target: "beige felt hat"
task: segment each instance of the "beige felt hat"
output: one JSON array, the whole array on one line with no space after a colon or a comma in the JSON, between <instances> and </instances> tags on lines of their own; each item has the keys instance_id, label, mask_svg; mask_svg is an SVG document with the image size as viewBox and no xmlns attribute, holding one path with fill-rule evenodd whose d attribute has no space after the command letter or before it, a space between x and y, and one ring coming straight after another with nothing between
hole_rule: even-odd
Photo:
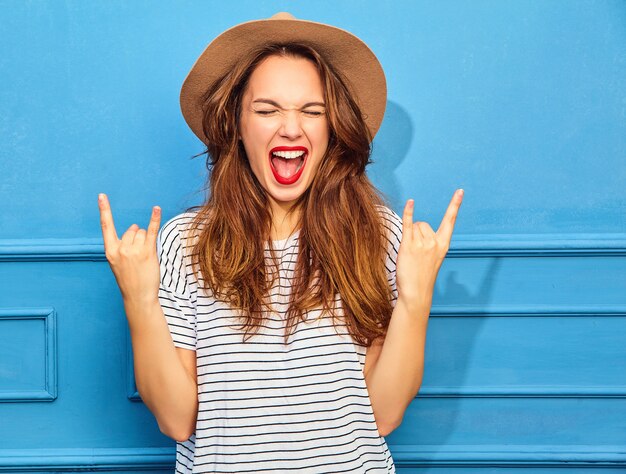
<instances>
[{"instance_id":1,"label":"beige felt hat","mask_svg":"<svg viewBox=\"0 0 626 474\"><path fill-rule=\"evenodd\" d=\"M194 133L204 142L202 119L201 97L211 83L225 74L248 51L263 44L274 43L299 42L310 46L317 50L348 82L354 97L362 112L366 123L373 138L379 129L386 107L386 80L381 64L367 45L356 36L342 29L321 23L297 19L287 12L280 12L268 19L245 22L230 28L219 35L209 44L196 61L183 83L180 95L181 110L186 121Z\"/></svg>"}]
</instances>

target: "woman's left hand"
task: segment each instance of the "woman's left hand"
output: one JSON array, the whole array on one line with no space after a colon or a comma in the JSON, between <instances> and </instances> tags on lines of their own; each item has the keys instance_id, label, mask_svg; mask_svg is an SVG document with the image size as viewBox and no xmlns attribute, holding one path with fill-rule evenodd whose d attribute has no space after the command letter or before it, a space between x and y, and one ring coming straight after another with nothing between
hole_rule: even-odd
<instances>
[{"instance_id":1,"label":"woman's left hand","mask_svg":"<svg viewBox=\"0 0 626 474\"><path fill-rule=\"evenodd\" d=\"M448 251L457 214L463 198L463 190L457 190L454 195L436 233L427 222L413 222L413 213L414 201L411 199L407 201L403 214L403 233L396 264L396 282L399 300L411 308L421 307L425 305L429 308L432 301L432 296L437 275L443 261Z\"/></svg>"}]
</instances>

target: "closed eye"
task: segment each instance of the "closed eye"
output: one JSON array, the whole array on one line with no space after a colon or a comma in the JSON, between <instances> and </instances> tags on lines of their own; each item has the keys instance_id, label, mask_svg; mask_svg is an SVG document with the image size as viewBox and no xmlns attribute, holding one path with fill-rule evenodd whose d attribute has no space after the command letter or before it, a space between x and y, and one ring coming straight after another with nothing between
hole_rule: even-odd
<instances>
[{"instance_id":1,"label":"closed eye","mask_svg":"<svg viewBox=\"0 0 626 474\"><path fill-rule=\"evenodd\" d=\"M254 110L255 113L263 116L267 116L273 114L277 112L277 110ZM303 111L303 113L309 116L316 117L317 117L321 116L325 114L325 112L317 111Z\"/></svg>"}]
</instances>

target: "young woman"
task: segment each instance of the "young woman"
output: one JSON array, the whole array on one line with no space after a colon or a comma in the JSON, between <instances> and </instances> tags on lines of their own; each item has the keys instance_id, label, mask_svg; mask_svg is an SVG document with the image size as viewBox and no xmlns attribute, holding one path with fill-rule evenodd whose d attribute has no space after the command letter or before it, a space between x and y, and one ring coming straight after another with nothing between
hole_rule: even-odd
<instances>
[{"instance_id":1,"label":"young woman","mask_svg":"<svg viewBox=\"0 0 626 474\"><path fill-rule=\"evenodd\" d=\"M182 112L193 131L207 146L209 177L207 202L172 218L160 228L160 209L155 206L147 231L133 225L118 240L106 195L100 195L100 211L106 254L121 290L131 333L138 391L165 434L177 440L176 472L396 472L384 437L397 427L421 384L426 330L436 276L447 251L463 192L455 193L437 233L426 222L413 222L413 200L407 202L402 219L388 208L365 174L372 139L382 120L386 98L384 74L370 48L352 34L327 25L294 19L290 14L278 14L270 19L241 24L221 34L202 53L183 85L181 99Z\"/></svg>"}]
</instances>

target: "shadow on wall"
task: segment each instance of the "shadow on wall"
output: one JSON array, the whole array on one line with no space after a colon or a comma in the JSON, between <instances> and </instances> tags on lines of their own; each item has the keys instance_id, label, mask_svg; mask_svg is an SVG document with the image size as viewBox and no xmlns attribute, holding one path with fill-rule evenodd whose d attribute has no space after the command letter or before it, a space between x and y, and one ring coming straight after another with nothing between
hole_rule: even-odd
<instances>
[{"instance_id":1,"label":"shadow on wall","mask_svg":"<svg viewBox=\"0 0 626 474\"><path fill-rule=\"evenodd\" d=\"M383 122L379 131L374 140L372 157L376 164L376 168L368 169L368 174L377 187L389 198L391 206L397 210L401 210L404 205L403 198L404 194L399 182L396 178L395 171L407 157L413 136L413 125L409 114L397 103L388 100Z\"/></svg>"}]
</instances>

